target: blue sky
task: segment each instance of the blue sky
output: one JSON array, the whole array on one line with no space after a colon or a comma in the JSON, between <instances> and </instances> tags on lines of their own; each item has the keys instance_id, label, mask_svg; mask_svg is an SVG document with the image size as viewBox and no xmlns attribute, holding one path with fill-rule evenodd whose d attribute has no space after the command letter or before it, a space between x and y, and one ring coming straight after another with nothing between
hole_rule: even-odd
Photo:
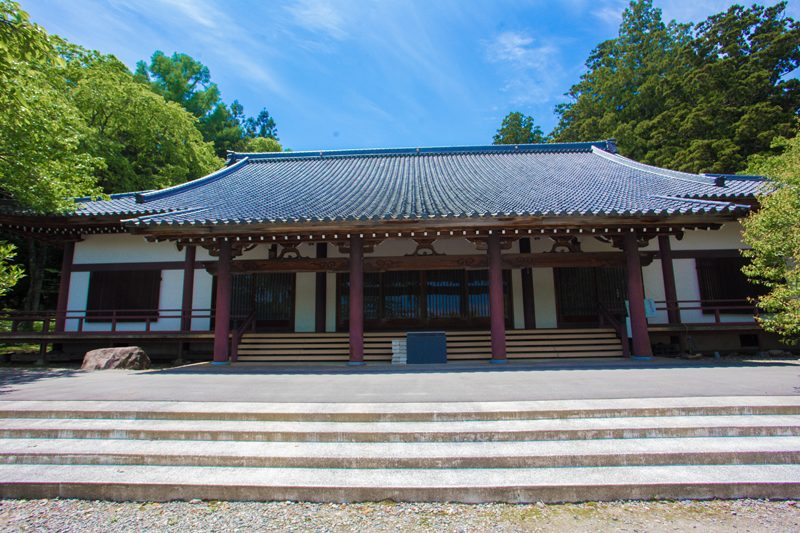
<instances>
[{"instance_id":1,"label":"blue sky","mask_svg":"<svg viewBox=\"0 0 800 533\"><path fill-rule=\"evenodd\" d=\"M226 103L238 98L250 115L265 106L275 118L282 143L293 150L488 144L506 112L517 110L532 115L547 133L557 123L552 109L581 74L586 57L597 43L615 36L626 0L292 0L288 1L136 0L20 0L35 22L78 44L112 54L133 68L137 60L148 59L154 50L185 52L208 65ZM655 0L667 19L695 21L727 8L731 2L714 0ZM789 14L800 19L797 2L790 3Z\"/></svg>"}]
</instances>

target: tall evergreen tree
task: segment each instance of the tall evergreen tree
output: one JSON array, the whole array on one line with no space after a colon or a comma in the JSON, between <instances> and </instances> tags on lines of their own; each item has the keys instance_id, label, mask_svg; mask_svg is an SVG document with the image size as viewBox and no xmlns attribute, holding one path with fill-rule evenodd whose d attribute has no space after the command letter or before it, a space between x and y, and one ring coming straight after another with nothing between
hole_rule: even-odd
<instances>
[{"instance_id":1,"label":"tall evergreen tree","mask_svg":"<svg viewBox=\"0 0 800 533\"><path fill-rule=\"evenodd\" d=\"M274 121L266 109L262 109L256 117L246 117L242 106L236 100L228 107L222 100L218 86L212 82L209 69L199 61L186 54L175 53L169 57L161 51L156 51L151 58L149 65L143 61L138 62L135 75L136 79L151 86L153 90L168 100L179 104L199 119L198 128L205 140L213 143L217 155L222 156L229 150L245 150L246 139L254 137L265 137L277 140L277 129Z\"/></svg>"},{"instance_id":2,"label":"tall evergreen tree","mask_svg":"<svg viewBox=\"0 0 800 533\"><path fill-rule=\"evenodd\" d=\"M520 112L510 112L503 120L501 126L497 131L493 138L493 144L521 144L540 143L545 142L545 137L540 127L536 125L533 117L527 116Z\"/></svg>"},{"instance_id":3,"label":"tall evergreen tree","mask_svg":"<svg viewBox=\"0 0 800 533\"><path fill-rule=\"evenodd\" d=\"M663 22L660 10L653 7L651 0L634 0L625 11L618 38L600 44L587 61L587 71L568 94L572 101L556 107L561 119L553 135L558 140L591 140L610 137L616 138L622 152L635 159L661 166L695 172L733 172L743 169L749 156L768 149L775 136L791 136L800 104L800 88L797 79L785 77L800 65L800 25L785 15L786 2L769 7L754 5L749 8L735 6L694 26Z\"/></svg>"},{"instance_id":4,"label":"tall evergreen tree","mask_svg":"<svg viewBox=\"0 0 800 533\"><path fill-rule=\"evenodd\" d=\"M170 186L203 176L219 168L221 162L215 155L211 144L204 142L196 127L197 119L177 103L167 101L144 85L137 82L126 66L113 57L86 50L78 46L64 43L61 48L67 62L65 71L70 89L69 96L91 131L82 140L83 149L104 160L104 168L96 172L105 193L156 189Z\"/></svg>"}]
</instances>

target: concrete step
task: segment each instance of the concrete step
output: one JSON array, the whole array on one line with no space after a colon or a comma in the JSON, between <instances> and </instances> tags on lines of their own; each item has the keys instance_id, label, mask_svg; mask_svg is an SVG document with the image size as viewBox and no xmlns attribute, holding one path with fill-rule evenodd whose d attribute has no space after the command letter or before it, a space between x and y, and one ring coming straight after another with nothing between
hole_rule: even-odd
<instances>
[{"instance_id":1,"label":"concrete step","mask_svg":"<svg viewBox=\"0 0 800 533\"><path fill-rule=\"evenodd\" d=\"M737 397L681 398L495 402L393 403L345 403L331 404L309 403L255 403L233 402L203 403L194 402L76 401L0 401L0 418L49 418L203 420L251 421L361 422L519 420L718 415L800 415L800 396L781 397Z\"/></svg>"},{"instance_id":2,"label":"concrete step","mask_svg":"<svg viewBox=\"0 0 800 533\"><path fill-rule=\"evenodd\" d=\"M476 503L491 501L521 502L544 501L548 502L627 499L800 498L800 465L737 465L567 468L461 469L356 469L130 466L0 465L0 498L70 498L155 501L190 499L337 501L450 501Z\"/></svg>"},{"instance_id":3,"label":"concrete step","mask_svg":"<svg viewBox=\"0 0 800 533\"><path fill-rule=\"evenodd\" d=\"M36 438L186 440L283 441L294 442L482 442L536 440L616 439L631 438L778 436L800 436L800 415L720 415L716 416L685 416L586 418L522 420L388 422L310 422L288 421L253 422L218 420L57 419L35 418L0 418L0 438Z\"/></svg>"},{"instance_id":4,"label":"concrete step","mask_svg":"<svg viewBox=\"0 0 800 533\"><path fill-rule=\"evenodd\" d=\"M581 467L738 464L800 464L800 437L737 437L733 438L700 438L614 439L571 441L473 442L449 443L371 443L172 441L113 440L97 439L0 439L0 464L103 465L143 465L217 467L285 467L358 469L375 468L504 468Z\"/></svg>"}]
</instances>

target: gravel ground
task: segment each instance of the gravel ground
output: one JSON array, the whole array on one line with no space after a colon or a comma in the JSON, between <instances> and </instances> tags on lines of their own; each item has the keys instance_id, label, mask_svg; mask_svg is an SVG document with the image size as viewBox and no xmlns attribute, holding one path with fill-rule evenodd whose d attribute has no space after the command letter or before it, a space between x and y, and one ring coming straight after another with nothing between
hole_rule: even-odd
<instances>
[{"instance_id":1,"label":"gravel ground","mask_svg":"<svg viewBox=\"0 0 800 533\"><path fill-rule=\"evenodd\" d=\"M123 503L71 500L0 500L0 530L5 531L49 531L72 532L129 531L443 531L473 532L484 531L681 531L695 530L706 532L750 531L800 531L800 507L792 501L739 500L735 501L622 502L546 505L541 503L533 505L487 504L481 505L377 502L361 504L322 504L279 502L266 503L202 501L161 503Z\"/></svg>"}]
</instances>

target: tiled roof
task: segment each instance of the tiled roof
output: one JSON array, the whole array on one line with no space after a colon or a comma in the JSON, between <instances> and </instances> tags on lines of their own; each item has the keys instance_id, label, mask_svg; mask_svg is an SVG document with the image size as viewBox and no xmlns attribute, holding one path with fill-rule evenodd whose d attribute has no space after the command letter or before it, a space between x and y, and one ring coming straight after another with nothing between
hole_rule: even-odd
<instances>
[{"instance_id":1,"label":"tiled roof","mask_svg":"<svg viewBox=\"0 0 800 533\"><path fill-rule=\"evenodd\" d=\"M76 203L81 207L72 214L83 216L88 216L109 214L120 215L136 215L151 214L165 211L163 210L154 209L154 206L141 203L137 203L136 196L143 193L137 192L113 194L107 200L93 200L90 198L80 198L76 199Z\"/></svg>"},{"instance_id":2,"label":"tiled roof","mask_svg":"<svg viewBox=\"0 0 800 533\"><path fill-rule=\"evenodd\" d=\"M612 141L591 143L483 146L473 147L363 150L250 154L231 154L227 167L209 176L164 190L117 196L108 201L84 202L78 213L131 215L130 222L138 225L325 221L332 220L424 219L441 217L603 215L623 215L731 212L745 207L733 202L754 197L764 180L754 177L696 175L647 166L616 154Z\"/></svg>"}]
</instances>

